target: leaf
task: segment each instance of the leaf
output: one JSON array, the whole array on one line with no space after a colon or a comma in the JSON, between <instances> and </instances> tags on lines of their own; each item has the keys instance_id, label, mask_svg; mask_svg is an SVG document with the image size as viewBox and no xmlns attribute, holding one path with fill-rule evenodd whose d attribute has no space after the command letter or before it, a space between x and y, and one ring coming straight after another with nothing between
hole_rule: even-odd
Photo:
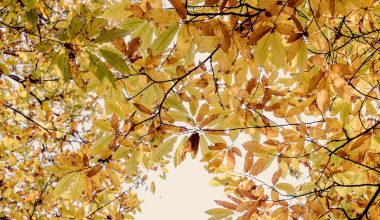
<instances>
[{"instance_id":1,"label":"leaf","mask_svg":"<svg viewBox=\"0 0 380 220\"><path fill-rule=\"evenodd\" d=\"M94 176L101 171L103 167L102 168L102 164L101 166L100 164L92 168L88 171L86 172L86 176L88 177L92 177Z\"/></svg>"},{"instance_id":2,"label":"leaf","mask_svg":"<svg viewBox=\"0 0 380 220\"><path fill-rule=\"evenodd\" d=\"M152 115L153 113L150 109L141 104L137 103L133 103L134 106L139 110L144 113L149 114L147 115Z\"/></svg>"},{"instance_id":3,"label":"leaf","mask_svg":"<svg viewBox=\"0 0 380 220\"><path fill-rule=\"evenodd\" d=\"M177 24L175 24L171 26L170 27L160 34L154 42L152 46L152 52L154 56L157 55L158 55L165 51L169 45L172 41L179 29L179 25Z\"/></svg>"},{"instance_id":4,"label":"leaf","mask_svg":"<svg viewBox=\"0 0 380 220\"><path fill-rule=\"evenodd\" d=\"M231 210L235 210L237 207L237 205L226 201L216 200L215 199L215 203L221 206L223 206L223 207Z\"/></svg>"},{"instance_id":5,"label":"leaf","mask_svg":"<svg viewBox=\"0 0 380 220\"><path fill-rule=\"evenodd\" d=\"M164 143L159 146L153 151L151 159L154 161L158 161L160 159L166 154L170 152L174 146L174 142L175 143L177 139L176 135L175 137L170 138L165 141L164 142Z\"/></svg>"},{"instance_id":6,"label":"leaf","mask_svg":"<svg viewBox=\"0 0 380 220\"><path fill-rule=\"evenodd\" d=\"M243 146L248 152L257 153L265 153L267 152L263 145L262 145L256 141L248 141L243 144Z\"/></svg>"},{"instance_id":7,"label":"leaf","mask_svg":"<svg viewBox=\"0 0 380 220\"><path fill-rule=\"evenodd\" d=\"M280 190L284 191L289 195L291 195L295 193L296 191L295 186L294 188L291 184L287 183L278 183L274 186Z\"/></svg>"},{"instance_id":8,"label":"leaf","mask_svg":"<svg viewBox=\"0 0 380 220\"><path fill-rule=\"evenodd\" d=\"M120 24L121 28L125 29L126 30L132 30L136 28L144 23L144 20L134 17L129 17L131 18L126 19Z\"/></svg>"},{"instance_id":9,"label":"leaf","mask_svg":"<svg viewBox=\"0 0 380 220\"><path fill-rule=\"evenodd\" d=\"M253 165L250 172L251 175L255 176L262 172L263 170L264 172L265 166L266 166L268 161L268 157L264 157L259 159L253 164Z\"/></svg>"},{"instance_id":10,"label":"leaf","mask_svg":"<svg viewBox=\"0 0 380 220\"><path fill-rule=\"evenodd\" d=\"M95 142L91 151L91 155L96 155L101 153L107 148L109 143L112 139L114 135L112 134L105 134L100 138L96 140L98 141Z\"/></svg>"},{"instance_id":11,"label":"leaf","mask_svg":"<svg viewBox=\"0 0 380 220\"><path fill-rule=\"evenodd\" d=\"M309 207L315 212L320 215L321 215L325 214L326 210L321 204L316 201L309 201L308 204Z\"/></svg>"},{"instance_id":12,"label":"leaf","mask_svg":"<svg viewBox=\"0 0 380 220\"><path fill-rule=\"evenodd\" d=\"M69 58L69 53L66 49L65 53L60 54L57 60L57 65L62 74L64 82L69 82L71 73L70 75Z\"/></svg>"},{"instance_id":13,"label":"leaf","mask_svg":"<svg viewBox=\"0 0 380 220\"><path fill-rule=\"evenodd\" d=\"M114 77L112 73L102 61L96 56L90 52L88 52L90 59L95 67L96 67L95 74L95 75L101 82L104 77L105 77L114 85L115 85L115 81Z\"/></svg>"},{"instance_id":14,"label":"leaf","mask_svg":"<svg viewBox=\"0 0 380 220\"><path fill-rule=\"evenodd\" d=\"M255 29L249 36L248 41L249 39L248 43L251 45L255 44L263 37L272 29L272 27L265 25L267 26L262 26Z\"/></svg>"},{"instance_id":15,"label":"leaf","mask_svg":"<svg viewBox=\"0 0 380 220\"><path fill-rule=\"evenodd\" d=\"M286 50L282 42L282 39L280 34L276 32L275 32L270 35L271 37L271 47L272 53L274 56L271 62L277 66L282 66L285 64L286 54Z\"/></svg>"},{"instance_id":16,"label":"leaf","mask_svg":"<svg viewBox=\"0 0 380 220\"><path fill-rule=\"evenodd\" d=\"M128 66L124 60L121 56L109 50L105 49L100 49L100 51L102 55L106 60L107 62L111 64L114 68L122 73L126 74L130 74L130 72Z\"/></svg>"},{"instance_id":17,"label":"leaf","mask_svg":"<svg viewBox=\"0 0 380 220\"><path fill-rule=\"evenodd\" d=\"M300 73L304 73L307 62L308 57L307 56L307 48L305 42L301 41L303 42L301 43L297 57L297 64L298 70Z\"/></svg>"},{"instance_id":18,"label":"leaf","mask_svg":"<svg viewBox=\"0 0 380 220\"><path fill-rule=\"evenodd\" d=\"M317 94L317 105L320 110L322 113L326 112L329 106L329 94L328 83L326 79L326 77L324 77L321 81L318 87Z\"/></svg>"},{"instance_id":19,"label":"leaf","mask_svg":"<svg viewBox=\"0 0 380 220\"><path fill-rule=\"evenodd\" d=\"M81 32L84 27L86 23L86 21L84 17L78 16L74 16L71 20L68 28L68 32L71 37L71 39L73 39Z\"/></svg>"},{"instance_id":20,"label":"leaf","mask_svg":"<svg viewBox=\"0 0 380 220\"><path fill-rule=\"evenodd\" d=\"M205 212L213 217L218 219L226 217L232 215L233 211L232 211L228 209L219 208L216 208L208 210Z\"/></svg>"},{"instance_id":21,"label":"leaf","mask_svg":"<svg viewBox=\"0 0 380 220\"><path fill-rule=\"evenodd\" d=\"M170 4L174 7L181 19L184 20L187 18L187 12L185 7L181 0L169 0Z\"/></svg>"},{"instance_id":22,"label":"leaf","mask_svg":"<svg viewBox=\"0 0 380 220\"><path fill-rule=\"evenodd\" d=\"M81 174L78 174L75 181L74 181L70 191L71 197L72 195L73 200L79 200L84 190L85 182L85 178L84 174L80 173Z\"/></svg>"},{"instance_id":23,"label":"leaf","mask_svg":"<svg viewBox=\"0 0 380 220\"><path fill-rule=\"evenodd\" d=\"M193 158L195 158L198 152L199 146L200 137L198 133L193 133L188 139L186 143L185 152L189 152L191 153Z\"/></svg>"},{"instance_id":24,"label":"leaf","mask_svg":"<svg viewBox=\"0 0 380 220\"><path fill-rule=\"evenodd\" d=\"M94 40L94 43L104 43L113 41L118 39L121 38L125 37L128 33L128 31L123 29L113 29L109 30L106 30L101 32L99 36Z\"/></svg>"},{"instance_id":25,"label":"leaf","mask_svg":"<svg viewBox=\"0 0 380 220\"><path fill-rule=\"evenodd\" d=\"M227 29L225 24L224 23L219 21L217 24L217 28L218 27L216 30L218 31L216 33L219 39L220 45L223 51L227 53L228 53L228 49L230 48L231 42L231 38L229 33Z\"/></svg>"},{"instance_id":26,"label":"leaf","mask_svg":"<svg viewBox=\"0 0 380 220\"><path fill-rule=\"evenodd\" d=\"M219 10L220 12L223 11L223 10L228 2L230 0L222 0L222 2L219 7Z\"/></svg>"},{"instance_id":27,"label":"leaf","mask_svg":"<svg viewBox=\"0 0 380 220\"><path fill-rule=\"evenodd\" d=\"M247 152L246 157L245 155L244 165L243 169L245 173L249 172L252 167L253 163L253 158L254 154L251 152Z\"/></svg>"},{"instance_id":28,"label":"leaf","mask_svg":"<svg viewBox=\"0 0 380 220\"><path fill-rule=\"evenodd\" d=\"M155 192L155 183L153 182L151 182L150 189L152 194L156 193Z\"/></svg>"},{"instance_id":29,"label":"leaf","mask_svg":"<svg viewBox=\"0 0 380 220\"><path fill-rule=\"evenodd\" d=\"M54 191L55 194L59 195L68 190L76 175L77 175L74 171L73 173L68 174L62 177L60 181L56 184Z\"/></svg>"},{"instance_id":30,"label":"leaf","mask_svg":"<svg viewBox=\"0 0 380 220\"><path fill-rule=\"evenodd\" d=\"M270 35L266 35L258 41L254 51L254 57L255 61L259 66L264 65L268 55L268 50L270 47L270 43L271 43L270 39Z\"/></svg>"},{"instance_id":31,"label":"leaf","mask_svg":"<svg viewBox=\"0 0 380 220\"><path fill-rule=\"evenodd\" d=\"M79 168L75 167L71 166L72 165L68 165L62 164L64 165L55 165L49 166L43 169L46 171L50 172L54 174L62 174L72 172L77 170Z\"/></svg>"}]
</instances>

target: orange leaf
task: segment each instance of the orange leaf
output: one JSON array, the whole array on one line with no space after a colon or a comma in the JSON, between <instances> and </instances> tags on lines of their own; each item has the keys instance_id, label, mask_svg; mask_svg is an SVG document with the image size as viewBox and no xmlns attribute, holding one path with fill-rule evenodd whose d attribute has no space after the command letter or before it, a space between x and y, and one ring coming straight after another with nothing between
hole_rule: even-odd
<instances>
[{"instance_id":1,"label":"orange leaf","mask_svg":"<svg viewBox=\"0 0 380 220\"><path fill-rule=\"evenodd\" d=\"M230 148L227 153L227 162L228 166L229 166L233 168L235 167L235 157L234 153Z\"/></svg>"},{"instance_id":2,"label":"orange leaf","mask_svg":"<svg viewBox=\"0 0 380 220\"><path fill-rule=\"evenodd\" d=\"M245 173L249 172L249 171L251 168L253 164L253 156L254 156L253 152L247 152L246 157L245 155L244 169L243 169Z\"/></svg>"},{"instance_id":3,"label":"orange leaf","mask_svg":"<svg viewBox=\"0 0 380 220\"><path fill-rule=\"evenodd\" d=\"M216 200L215 199L215 203L217 203L219 205L231 210L235 210L237 207L237 205L226 201Z\"/></svg>"},{"instance_id":4,"label":"orange leaf","mask_svg":"<svg viewBox=\"0 0 380 220\"><path fill-rule=\"evenodd\" d=\"M262 158L261 158L255 162L255 163L252 167L250 173L251 175L255 176L262 172L264 169L267 163L268 159L268 157L264 157Z\"/></svg>"}]
</instances>

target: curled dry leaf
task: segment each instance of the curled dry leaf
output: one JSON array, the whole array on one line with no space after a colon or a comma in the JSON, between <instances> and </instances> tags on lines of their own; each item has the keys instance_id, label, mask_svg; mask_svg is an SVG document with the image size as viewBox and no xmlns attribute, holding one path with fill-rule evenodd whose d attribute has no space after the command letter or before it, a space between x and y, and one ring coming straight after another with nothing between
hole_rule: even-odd
<instances>
[{"instance_id":1,"label":"curled dry leaf","mask_svg":"<svg viewBox=\"0 0 380 220\"><path fill-rule=\"evenodd\" d=\"M199 146L200 137L198 133L193 133L188 139L186 142L184 153L190 152L193 158L195 158L198 152Z\"/></svg>"}]
</instances>

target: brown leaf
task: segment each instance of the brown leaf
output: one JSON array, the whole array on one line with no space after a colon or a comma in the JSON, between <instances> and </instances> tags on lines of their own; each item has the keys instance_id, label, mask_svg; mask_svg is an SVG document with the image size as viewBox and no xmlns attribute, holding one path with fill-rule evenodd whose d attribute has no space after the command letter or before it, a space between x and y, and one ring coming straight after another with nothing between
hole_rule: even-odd
<instances>
[{"instance_id":1,"label":"brown leaf","mask_svg":"<svg viewBox=\"0 0 380 220\"><path fill-rule=\"evenodd\" d=\"M205 6L211 6L219 2L219 0L205 0Z\"/></svg>"},{"instance_id":2,"label":"brown leaf","mask_svg":"<svg viewBox=\"0 0 380 220\"><path fill-rule=\"evenodd\" d=\"M222 143L215 143L214 145L210 146L209 145L209 150L222 150L226 148L226 144Z\"/></svg>"},{"instance_id":3,"label":"brown leaf","mask_svg":"<svg viewBox=\"0 0 380 220\"><path fill-rule=\"evenodd\" d=\"M181 0L169 0L169 1L171 4L176 10L181 19L184 20L187 18L187 12L185 7Z\"/></svg>"},{"instance_id":4,"label":"brown leaf","mask_svg":"<svg viewBox=\"0 0 380 220\"><path fill-rule=\"evenodd\" d=\"M251 45L255 44L266 34L273 28L271 27L267 25L266 25L255 29L249 36L248 41L249 39L248 43Z\"/></svg>"},{"instance_id":5,"label":"brown leaf","mask_svg":"<svg viewBox=\"0 0 380 220\"><path fill-rule=\"evenodd\" d=\"M325 72L321 70L319 71L313 76L309 82L308 89L308 93L309 93L315 90L317 87L322 78L325 74Z\"/></svg>"},{"instance_id":6,"label":"brown leaf","mask_svg":"<svg viewBox=\"0 0 380 220\"><path fill-rule=\"evenodd\" d=\"M299 39L303 36L303 33L296 33L294 34L289 36L288 40L287 38L287 43L291 43Z\"/></svg>"},{"instance_id":7,"label":"brown leaf","mask_svg":"<svg viewBox=\"0 0 380 220\"><path fill-rule=\"evenodd\" d=\"M226 208L231 210L235 210L237 207L237 205L226 201L216 200L215 199L215 203Z\"/></svg>"},{"instance_id":8,"label":"brown leaf","mask_svg":"<svg viewBox=\"0 0 380 220\"><path fill-rule=\"evenodd\" d=\"M188 139L186 143L185 149L185 153L188 152L190 152L191 153L193 158L195 158L198 152L199 146L200 137L198 133L193 133Z\"/></svg>"},{"instance_id":9,"label":"brown leaf","mask_svg":"<svg viewBox=\"0 0 380 220\"><path fill-rule=\"evenodd\" d=\"M111 119L112 123L112 126L115 132L117 132L119 128L119 124L117 123L119 123L118 118L116 114L113 114Z\"/></svg>"},{"instance_id":10,"label":"brown leaf","mask_svg":"<svg viewBox=\"0 0 380 220\"><path fill-rule=\"evenodd\" d=\"M230 0L222 0L222 2L219 7L219 10L220 12L223 11L223 10L228 2Z\"/></svg>"},{"instance_id":11,"label":"brown leaf","mask_svg":"<svg viewBox=\"0 0 380 220\"><path fill-rule=\"evenodd\" d=\"M253 159L254 153L252 152L247 152L246 157L245 155L244 167L244 171L245 173L249 172L249 171L251 168L253 164Z\"/></svg>"},{"instance_id":12,"label":"brown leaf","mask_svg":"<svg viewBox=\"0 0 380 220\"><path fill-rule=\"evenodd\" d=\"M300 5L305 1L303 0L288 0L288 6L291 8L295 8Z\"/></svg>"},{"instance_id":13,"label":"brown leaf","mask_svg":"<svg viewBox=\"0 0 380 220\"><path fill-rule=\"evenodd\" d=\"M252 91L254 87L255 88L257 84L257 78L252 78L248 81L246 91L247 89L248 94L251 94Z\"/></svg>"},{"instance_id":14,"label":"brown leaf","mask_svg":"<svg viewBox=\"0 0 380 220\"><path fill-rule=\"evenodd\" d=\"M138 48L140 46L141 42L139 37L132 39L128 44L128 48L126 52L126 56L129 58L133 57L134 54Z\"/></svg>"},{"instance_id":15,"label":"brown leaf","mask_svg":"<svg viewBox=\"0 0 380 220\"><path fill-rule=\"evenodd\" d=\"M142 112L150 115L154 113L148 108L141 104L137 103L133 103L135 107L141 111Z\"/></svg>"},{"instance_id":16,"label":"brown leaf","mask_svg":"<svg viewBox=\"0 0 380 220\"><path fill-rule=\"evenodd\" d=\"M122 54L126 55L128 48L124 40L124 38L119 38L119 39L112 41L112 43L115 47L115 48L121 52L122 52Z\"/></svg>"},{"instance_id":17,"label":"brown leaf","mask_svg":"<svg viewBox=\"0 0 380 220\"><path fill-rule=\"evenodd\" d=\"M225 24L222 22L218 22L218 29L217 34L219 38L220 44L223 51L227 53L229 48L231 44L231 39L228 31Z\"/></svg>"},{"instance_id":18,"label":"brown leaf","mask_svg":"<svg viewBox=\"0 0 380 220\"><path fill-rule=\"evenodd\" d=\"M89 161L88 157L86 153L84 153L83 156L82 161L83 159L83 166L86 167L89 165Z\"/></svg>"},{"instance_id":19,"label":"brown leaf","mask_svg":"<svg viewBox=\"0 0 380 220\"><path fill-rule=\"evenodd\" d=\"M280 22L276 24L276 26L275 30L280 33L286 35L291 35L295 33L294 29L296 28L294 26L290 24L284 23L283 23Z\"/></svg>"},{"instance_id":20,"label":"brown leaf","mask_svg":"<svg viewBox=\"0 0 380 220\"><path fill-rule=\"evenodd\" d=\"M91 177L94 176L101 171L102 167L103 166L99 164L99 165L96 166L90 169L86 174L87 177Z\"/></svg>"},{"instance_id":21,"label":"brown leaf","mask_svg":"<svg viewBox=\"0 0 380 220\"><path fill-rule=\"evenodd\" d=\"M292 15L291 18L295 24L298 31L303 32L304 30L303 31L303 26L302 25L298 19L295 15Z\"/></svg>"}]
</instances>

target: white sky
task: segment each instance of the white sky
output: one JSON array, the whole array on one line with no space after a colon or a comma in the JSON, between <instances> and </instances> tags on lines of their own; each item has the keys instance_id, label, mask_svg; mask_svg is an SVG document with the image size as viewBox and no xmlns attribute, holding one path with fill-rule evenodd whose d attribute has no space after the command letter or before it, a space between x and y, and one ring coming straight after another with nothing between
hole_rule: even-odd
<instances>
[{"instance_id":1,"label":"white sky","mask_svg":"<svg viewBox=\"0 0 380 220\"><path fill-rule=\"evenodd\" d=\"M214 201L215 200L223 198L223 187L213 187L207 184L213 177L204 169L198 159L193 160L189 157L175 168L171 165L169 166L169 172L165 181L160 178L149 178L151 179L155 179L156 189L155 195L148 190L139 194L140 198L145 199L141 206L142 212L135 215L135 220L179 220L201 220L211 217L204 212L208 209L214 208L217 206Z\"/></svg>"}]
</instances>

